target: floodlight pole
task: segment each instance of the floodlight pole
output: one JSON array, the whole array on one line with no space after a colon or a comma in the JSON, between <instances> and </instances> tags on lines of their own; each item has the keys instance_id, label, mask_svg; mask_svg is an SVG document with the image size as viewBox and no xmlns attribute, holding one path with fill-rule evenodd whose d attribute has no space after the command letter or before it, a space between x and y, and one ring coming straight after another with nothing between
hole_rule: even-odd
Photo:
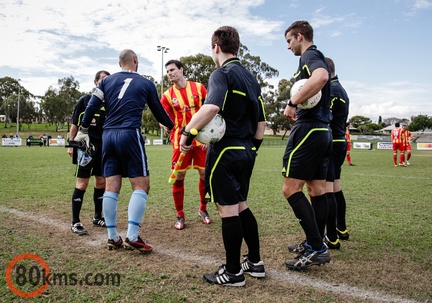
<instances>
[{"instance_id":1,"label":"floodlight pole","mask_svg":"<svg viewBox=\"0 0 432 303\"><path fill-rule=\"evenodd\" d=\"M16 135L18 135L19 131L19 118L20 114L19 116L20 110L20 95L21 87L19 81L20 83L21 79L17 79L18 83L18 94L17 115L17 126Z\"/></svg>"},{"instance_id":2,"label":"floodlight pole","mask_svg":"<svg viewBox=\"0 0 432 303\"><path fill-rule=\"evenodd\" d=\"M162 98L164 91L163 85L164 69L164 60L163 62L164 53L168 53L169 48L162 46L157 46L157 50L160 51L161 51L162 55L161 74L161 98ZM160 136L162 143L163 141L163 133L164 131L161 127L161 136Z\"/></svg>"}]
</instances>

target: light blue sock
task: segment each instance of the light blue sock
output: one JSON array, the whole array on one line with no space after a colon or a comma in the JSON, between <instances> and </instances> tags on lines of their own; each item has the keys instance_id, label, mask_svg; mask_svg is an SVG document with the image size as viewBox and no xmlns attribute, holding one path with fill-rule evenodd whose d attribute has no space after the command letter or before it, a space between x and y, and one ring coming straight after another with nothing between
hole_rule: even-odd
<instances>
[{"instance_id":1,"label":"light blue sock","mask_svg":"<svg viewBox=\"0 0 432 303\"><path fill-rule=\"evenodd\" d=\"M138 240L138 233L139 225L145 212L146 208L146 203L148 196L146 192L142 190L135 190L132 194L129 202L128 211L128 225L127 238L132 242Z\"/></svg>"},{"instance_id":2,"label":"light blue sock","mask_svg":"<svg viewBox=\"0 0 432 303\"><path fill-rule=\"evenodd\" d=\"M107 231L108 231L108 238L114 240L114 241L118 241L119 237L116 227L117 215L117 206L118 194L113 192L108 192L106 190L103 196L103 211L105 219Z\"/></svg>"}]
</instances>

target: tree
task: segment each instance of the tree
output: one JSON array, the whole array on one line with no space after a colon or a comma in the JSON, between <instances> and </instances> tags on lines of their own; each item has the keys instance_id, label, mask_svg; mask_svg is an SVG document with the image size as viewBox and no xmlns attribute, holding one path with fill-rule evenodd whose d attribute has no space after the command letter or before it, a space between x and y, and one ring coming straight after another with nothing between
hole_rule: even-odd
<instances>
[{"instance_id":1,"label":"tree","mask_svg":"<svg viewBox=\"0 0 432 303\"><path fill-rule=\"evenodd\" d=\"M408 125L408 129L411 131L420 131L424 132L426 128L432 128L432 118L431 118L426 115L419 115L414 117L413 116L412 122Z\"/></svg>"},{"instance_id":2,"label":"tree","mask_svg":"<svg viewBox=\"0 0 432 303\"><path fill-rule=\"evenodd\" d=\"M207 87L210 74L215 70L215 65L211 57L203 54L198 54L193 56L181 57L180 60L184 66L184 75L189 80L199 82L203 84ZM251 72L257 79L261 87L268 87L270 86L266 80L279 76L278 70L277 70L261 60L260 56L254 56L249 53L249 49L241 43L238 56L243 66Z\"/></svg>"},{"instance_id":3,"label":"tree","mask_svg":"<svg viewBox=\"0 0 432 303\"><path fill-rule=\"evenodd\" d=\"M357 128L362 134L371 133L382 128L380 124L372 123L368 123L360 125Z\"/></svg>"},{"instance_id":4,"label":"tree","mask_svg":"<svg viewBox=\"0 0 432 303\"><path fill-rule=\"evenodd\" d=\"M17 108L16 106L17 102L17 95L13 94L11 95L9 95L3 102L1 106L1 111L5 116L4 127L7 128L8 128L8 123L12 124L11 116L14 111L16 112Z\"/></svg>"},{"instance_id":5,"label":"tree","mask_svg":"<svg viewBox=\"0 0 432 303\"><path fill-rule=\"evenodd\" d=\"M3 104L11 95L16 94L18 93L20 85L18 80L14 79L10 77L3 77L5 78L0 78L0 108L4 109L3 108ZM6 112L2 111L3 115Z\"/></svg>"},{"instance_id":6,"label":"tree","mask_svg":"<svg viewBox=\"0 0 432 303\"><path fill-rule=\"evenodd\" d=\"M184 74L185 78L191 81L198 82L202 83L206 88L208 86L208 82L210 75L215 69L215 65L211 57L212 56L207 56L202 54L198 54L194 56L181 57L180 60L184 66Z\"/></svg>"},{"instance_id":7,"label":"tree","mask_svg":"<svg viewBox=\"0 0 432 303\"><path fill-rule=\"evenodd\" d=\"M268 127L273 130L273 135L276 135L278 131L283 130L287 131L292 127L292 123L288 120L287 120L283 114L283 112L290 97L290 90L292 85L291 81L285 79L281 79L278 84L278 88L275 93L271 88L268 92L263 93L263 95L267 117Z\"/></svg>"},{"instance_id":8,"label":"tree","mask_svg":"<svg viewBox=\"0 0 432 303\"><path fill-rule=\"evenodd\" d=\"M31 99L35 97L19 83L19 81L9 77L5 77L0 79L0 112L6 116L4 127L6 128L8 127L8 123L12 123L12 121L19 123L19 130L21 130L22 124L20 123L24 122L28 124L33 122L31 120L35 117L36 113L34 103ZM18 109L18 100L19 98L20 111L19 115L20 121L16 121Z\"/></svg>"},{"instance_id":9,"label":"tree","mask_svg":"<svg viewBox=\"0 0 432 303\"><path fill-rule=\"evenodd\" d=\"M69 132L69 125L73 112L73 110L77 100L84 94L79 91L79 82L74 80L73 76L72 76L58 80L59 89L56 89L50 86L44 96L42 97L41 108L47 116L49 122L56 126L56 132L58 131L60 126L67 122Z\"/></svg>"},{"instance_id":10,"label":"tree","mask_svg":"<svg viewBox=\"0 0 432 303\"><path fill-rule=\"evenodd\" d=\"M249 49L245 45L241 44L239 50L238 57L241 61L242 65L252 73L257 79L261 87L268 87L269 85L266 80L278 76L279 74L278 70L277 70L266 63L261 61L261 58L258 56L253 56L249 53Z\"/></svg>"},{"instance_id":11,"label":"tree","mask_svg":"<svg viewBox=\"0 0 432 303\"><path fill-rule=\"evenodd\" d=\"M357 128L361 125L368 124L368 123L372 123L372 121L371 119L364 116L363 116L357 115L359 116L354 116L350 118L349 122L353 127Z\"/></svg>"},{"instance_id":12,"label":"tree","mask_svg":"<svg viewBox=\"0 0 432 303\"><path fill-rule=\"evenodd\" d=\"M156 133L156 136L160 134L161 129L158 122L146 104L146 108L143 113L142 118L142 131L147 134L150 133Z\"/></svg>"}]
</instances>

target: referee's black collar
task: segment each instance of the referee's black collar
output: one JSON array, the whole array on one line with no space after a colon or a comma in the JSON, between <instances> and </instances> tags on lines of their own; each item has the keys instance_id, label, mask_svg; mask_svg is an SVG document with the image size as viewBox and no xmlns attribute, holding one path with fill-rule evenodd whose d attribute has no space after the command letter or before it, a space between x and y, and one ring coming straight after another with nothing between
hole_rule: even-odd
<instances>
[{"instance_id":1,"label":"referee's black collar","mask_svg":"<svg viewBox=\"0 0 432 303\"><path fill-rule=\"evenodd\" d=\"M222 65L222 67L228 66L227 65L232 63L236 63L240 64L240 59L236 57L232 57L234 58L230 58L225 61Z\"/></svg>"},{"instance_id":2,"label":"referee's black collar","mask_svg":"<svg viewBox=\"0 0 432 303\"><path fill-rule=\"evenodd\" d=\"M307 50L317 50L317 46L316 45L312 45L308 47Z\"/></svg>"}]
</instances>

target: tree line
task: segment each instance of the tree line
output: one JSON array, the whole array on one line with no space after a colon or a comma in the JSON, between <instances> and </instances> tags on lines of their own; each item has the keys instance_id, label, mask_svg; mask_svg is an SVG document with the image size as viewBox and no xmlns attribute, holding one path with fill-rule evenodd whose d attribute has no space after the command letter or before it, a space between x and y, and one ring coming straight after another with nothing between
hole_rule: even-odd
<instances>
[{"instance_id":1,"label":"tree line","mask_svg":"<svg viewBox=\"0 0 432 303\"><path fill-rule=\"evenodd\" d=\"M5 115L4 128L10 127L13 122L18 123L20 132L24 124L28 125L26 130L31 131L32 123L43 120L55 126L56 131L65 126L69 129L74 107L78 99L85 94L91 92L82 92L78 81L72 75L58 80L58 87L49 87L43 96L37 96L28 91L17 80L10 77L0 78L0 115ZM260 56L253 56L245 45L241 45L238 56L242 63L257 79L262 89L262 94L265 105L268 126L275 134L281 131L285 133L292 127L292 123L283 116L283 112L290 96L290 89L294 82L293 78L280 80L276 88L268 82L271 79L279 76L279 71L261 60ZM203 54L192 55L179 58L185 67L185 77L191 81L201 82L207 87L209 78L215 67L211 57ZM363 133L370 133L389 125L380 117L378 123L372 123L371 119L363 116L353 116L349 121L352 127L356 128ZM412 117L408 127L411 131L423 131L427 128L432 128L432 118L425 115ZM142 118L143 126L143 132L160 134L160 126L149 110L145 110ZM152 76L143 75L156 84L159 94L162 83L158 83ZM162 80L164 89L170 86L168 79L165 75ZM20 120L16 121L18 106L18 92L19 94L19 106ZM408 119L398 119L402 122Z\"/></svg>"}]
</instances>

